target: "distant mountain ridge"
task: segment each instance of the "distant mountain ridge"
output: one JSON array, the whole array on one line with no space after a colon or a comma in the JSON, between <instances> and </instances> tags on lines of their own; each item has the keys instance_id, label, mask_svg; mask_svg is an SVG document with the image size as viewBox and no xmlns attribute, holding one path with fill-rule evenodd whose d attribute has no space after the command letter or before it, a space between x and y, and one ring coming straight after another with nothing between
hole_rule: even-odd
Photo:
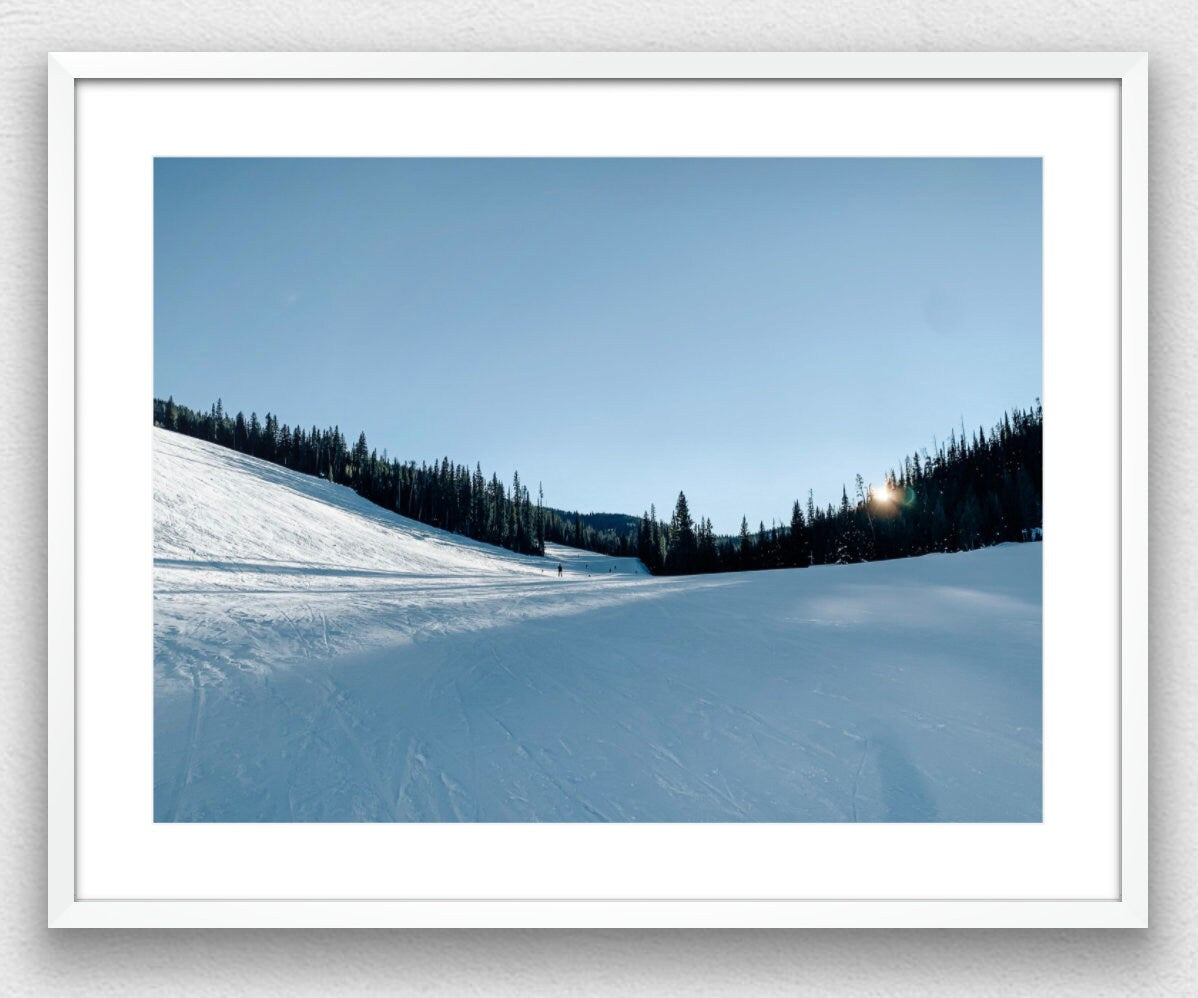
<instances>
[{"instance_id":1,"label":"distant mountain ridge","mask_svg":"<svg viewBox=\"0 0 1198 998\"><path fill-rule=\"evenodd\" d=\"M546 507L546 512L554 514L564 520L572 522L576 516L580 518L584 526L588 526L598 532L610 530L622 535L637 529L640 521L640 517L619 513L596 512L584 513L550 507Z\"/></svg>"}]
</instances>

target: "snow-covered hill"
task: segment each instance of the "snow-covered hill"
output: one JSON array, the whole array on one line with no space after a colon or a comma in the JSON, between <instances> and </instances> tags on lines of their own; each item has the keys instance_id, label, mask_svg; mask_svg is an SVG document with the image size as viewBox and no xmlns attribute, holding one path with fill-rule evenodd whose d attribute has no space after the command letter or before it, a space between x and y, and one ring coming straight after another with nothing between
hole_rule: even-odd
<instances>
[{"instance_id":1,"label":"snow-covered hill","mask_svg":"<svg viewBox=\"0 0 1198 998\"><path fill-rule=\"evenodd\" d=\"M183 436L155 429L155 819L164 821L463 820L818 821L1039 820L1041 811L1041 556L1039 543L865 565L671 579L649 577L637 561L554 547L545 559L520 556L439 531L384 511L346 489Z\"/></svg>"}]
</instances>

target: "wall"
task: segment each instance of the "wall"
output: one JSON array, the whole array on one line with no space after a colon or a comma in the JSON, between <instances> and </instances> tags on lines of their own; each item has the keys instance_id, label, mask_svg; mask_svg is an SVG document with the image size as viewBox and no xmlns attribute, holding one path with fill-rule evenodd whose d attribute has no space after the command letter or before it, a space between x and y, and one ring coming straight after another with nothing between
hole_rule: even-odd
<instances>
[{"instance_id":1,"label":"wall","mask_svg":"<svg viewBox=\"0 0 1198 998\"><path fill-rule=\"evenodd\" d=\"M1188 993L1195 979L1196 808L1192 765L1198 739L1198 683L1195 679L1194 544L1185 503L1198 494L1195 404L1196 251L1198 122L1198 17L1186 0L1010 0L1001 4L961 0L848 0L839 4L768 0L646 3L635 0L421 0L395 3L298 0L250 5L230 0L65 0L51 4L0 0L0 336L0 469L0 607L0 736L4 818L0 832L3 916L0 920L0 990L13 993L150 994L165 986L176 994L321 994L340 984L364 993L718 993L975 994L985 996L1043 991L1063 995ZM45 485L43 480L45 372L45 54L48 50L261 49L380 49L874 50L1147 50L1151 57L1151 677L1152 927L1146 932L455 932L58 932L45 930Z\"/></svg>"}]
</instances>

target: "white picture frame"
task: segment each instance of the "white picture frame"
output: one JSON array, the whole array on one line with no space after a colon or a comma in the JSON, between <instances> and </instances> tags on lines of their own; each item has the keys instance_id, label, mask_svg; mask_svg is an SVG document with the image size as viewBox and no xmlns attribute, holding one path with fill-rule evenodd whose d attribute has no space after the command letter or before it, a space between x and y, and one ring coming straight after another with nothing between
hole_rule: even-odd
<instances>
[{"instance_id":1,"label":"white picture frame","mask_svg":"<svg viewBox=\"0 0 1198 998\"><path fill-rule=\"evenodd\" d=\"M123 926L459 926L728 926L1082 926L1143 927L1147 918L1147 57L1136 53L651 54L647 53L56 53L49 56L48 551L49 761L48 923L52 927ZM129 892L81 890L81 859L95 854L79 805L103 760L90 752L82 766L80 731L99 714L80 692L80 660L104 658L77 622L82 607L99 596L81 567L78 496L104 471L80 446L78 427L99 414L95 368L79 364L95 298L76 293L91 277L76 196L90 183L85 146L90 106L79 97L87 84L117 85L138 94L183 81L211 84L454 81L463 88L518 81L729 83L750 95L755 84L865 82L874 87L919 81L930 88L970 83L1026 85L1103 83L1116 88L1117 144L1110 149L1119 202L1112 217L1118 254L1115 383L1100 386L1113 433L1103 446L1118 474L1119 496L1109 543L1117 587L1117 645L1107 648L1119 685L1112 698L1119 716L1102 720L1112 755L1094 761L1091 777L1117 805L1102 819L1115 866L1104 889L1054 896L1051 890L954 897L948 883L896 895L861 884L840 896L770 896L727 873L724 892L549 892L531 883L527 896L497 889L364 898L341 888L336 870L323 870L324 892L282 897L249 889L213 897L149 891L131 882ZM437 833L505 851L520 838L548 834L530 827L487 826ZM589 826L573 841L597 850L637 849L622 831ZM1056 573L1045 567L1046 633L1052 622L1049 596L1088 568L1075 563ZM1045 752L1068 736L1069 718L1045 712ZM683 830L662 826L644 829L654 849L670 851ZM214 850L232 850L230 835L193 825L187 843L209 835ZM1062 788L1046 779L1045 825L1063 818L1053 796ZM800 826L772 826L766 848L783 848ZM141 232L140 252L126 256L126 267L144 272L151 262ZM142 593L114 579L112 598L138 605ZM576 155L603 154L603 146L580 129ZM1062 398L1046 375L1046 427ZM343 825L322 828L322 850L348 834ZM869 156L871 136L864 133L844 153ZM148 301L125 302L139 324L150 316ZM119 360L127 348L112 327L108 352ZM150 634L136 633L130 659L149 648ZM448 144L449 154L469 154L468 136ZM238 154L234 139L212 147L213 155ZM149 821L148 808L132 807L128 822ZM938 832L904 826L904 841ZM1057 289L1045 278L1046 318ZM149 413L150 391L134 374L146 397L134 403ZM280 155L302 155L304 147L283 143ZM927 156L946 154L937 144L925 143ZM150 702L121 705L134 716ZM388 154L371 145L349 154ZM1056 248L1045 241L1046 266ZM883 826L870 834L899 835ZM1026 143L1017 154L1037 155ZM134 353L146 341L131 337Z\"/></svg>"}]
</instances>

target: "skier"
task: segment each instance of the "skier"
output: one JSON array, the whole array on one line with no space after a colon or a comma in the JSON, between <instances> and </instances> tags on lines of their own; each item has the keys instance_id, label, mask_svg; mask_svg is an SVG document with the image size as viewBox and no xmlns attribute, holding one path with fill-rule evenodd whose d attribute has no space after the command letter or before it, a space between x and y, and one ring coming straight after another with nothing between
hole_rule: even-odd
<instances>
[{"instance_id":1,"label":"skier","mask_svg":"<svg viewBox=\"0 0 1198 998\"><path fill-rule=\"evenodd\" d=\"M557 573L559 578L561 578L563 574L563 567L560 563L557 567Z\"/></svg>"}]
</instances>

